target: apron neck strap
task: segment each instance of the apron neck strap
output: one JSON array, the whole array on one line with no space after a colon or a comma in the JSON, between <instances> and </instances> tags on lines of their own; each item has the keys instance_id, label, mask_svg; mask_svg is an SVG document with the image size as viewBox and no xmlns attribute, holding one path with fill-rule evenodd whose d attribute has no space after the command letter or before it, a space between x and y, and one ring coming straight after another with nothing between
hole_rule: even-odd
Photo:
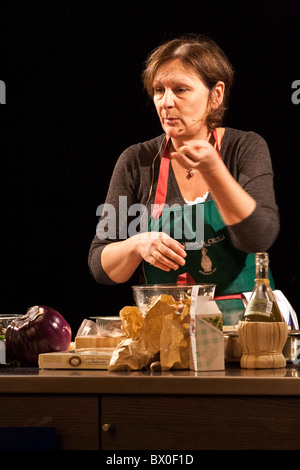
<instances>
[{"instance_id":1,"label":"apron neck strap","mask_svg":"<svg viewBox=\"0 0 300 470\"><path fill-rule=\"evenodd\" d=\"M169 138L165 146L161 160L158 180L154 203L153 214L154 219L159 219L161 215L164 204L165 204L167 191L169 170L170 162L169 150L171 139Z\"/></svg>"},{"instance_id":2,"label":"apron neck strap","mask_svg":"<svg viewBox=\"0 0 300 470\"><path fill-rule=\"evenodd\" d=\"M219 146L218 137L216 129L213 129L212 132L216 145L216 149L220 157L222 158Z\"/></svg>"}]
</instances>

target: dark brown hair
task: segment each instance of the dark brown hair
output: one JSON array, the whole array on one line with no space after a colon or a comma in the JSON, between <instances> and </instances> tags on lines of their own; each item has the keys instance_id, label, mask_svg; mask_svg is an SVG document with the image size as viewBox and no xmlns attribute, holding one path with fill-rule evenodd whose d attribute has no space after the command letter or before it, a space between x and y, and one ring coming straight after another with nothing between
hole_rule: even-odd
<instances>
[{"instance_id":1,"label":"dark brown hair","mask_svg":"<svg viewBox=\"0 0 300 470\"><path fill-rule=\"evenodd\" d=\"M222 104L216 109L212 110L207 119L208 125L212 128L219 127L222 123L224 114L227 108L230 90L233 81L234 71L232 66L224 53L214 41L207 37L196 35L188 35L171 40L157 47L149 56L145 64L145 68L142 75L144 86L150 97L153 98L153 81L160 66L167 62L178 58L185 66L193 68L207 87L211 95L214 88L218 81L223 81L225 84L224 98Z\"/></svg>"}]
</instances>

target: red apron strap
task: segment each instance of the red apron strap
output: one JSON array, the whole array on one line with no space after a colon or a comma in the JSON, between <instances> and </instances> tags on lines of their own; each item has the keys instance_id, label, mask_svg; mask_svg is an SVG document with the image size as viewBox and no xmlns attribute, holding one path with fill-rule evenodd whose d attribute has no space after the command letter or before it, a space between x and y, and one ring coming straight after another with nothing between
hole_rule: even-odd
<instances>
[{"instance_id":1,"label":"red apron strap","mask_svg":"<svg viewBox=\"0 0 300 470\"><path fill-rule=\"evenodd\" d=\"M154 203L153 216L155 219L159 219L161 215L166 199L168 180L170 162L169 151L169 144L170 140L168 140L165 146L160 164L160 168L157 186Z\"/></svg>"},{"instance_id":2,"label":"red apron strap","mask_svg":"<svg viewBox=\"0 0 300 470\"><path fill-rule=\"evenodd\" d=\"M214 300L221 300L238 299L243 299L245 298L243 294L242 293L240 294L231 294L220 296L215 297Z\"/></svg>"},{"instance_id":3,"label":"red apron strap","mask_svg":"<svg viewBox=\"0 0 300 470\"><path fill-rule=\"evenodd\" d=\"M216 149L220 156L222 158L219 146L217 133L216 129L213 129L212 131L216 144Z\"/></svg>"}]
</instances>

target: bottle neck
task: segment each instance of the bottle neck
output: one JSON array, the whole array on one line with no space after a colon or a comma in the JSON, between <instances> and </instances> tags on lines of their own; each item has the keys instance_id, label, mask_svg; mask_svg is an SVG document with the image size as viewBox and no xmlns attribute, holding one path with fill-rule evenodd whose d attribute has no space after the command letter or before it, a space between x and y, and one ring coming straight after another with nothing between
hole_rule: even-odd
<instances>
[{"instance_id":1,"label":"bottle neck","mask_svg":"<svg viewBox=\"0 0 300 470\"><path fill-rule=\"evenodd\" d=\"M255 281L264 281L269 284L269 263L268 256L264 253L260 253L262 254L257 254L256 259L256 272Z\"/></svg>"}]
</instances>

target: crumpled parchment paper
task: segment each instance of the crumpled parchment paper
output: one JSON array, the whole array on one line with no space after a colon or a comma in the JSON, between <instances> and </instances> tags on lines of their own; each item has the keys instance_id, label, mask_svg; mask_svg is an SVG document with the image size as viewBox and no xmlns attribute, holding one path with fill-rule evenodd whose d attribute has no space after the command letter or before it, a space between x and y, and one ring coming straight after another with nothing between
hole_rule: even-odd
<instances>
[{"instance_id":1,"label":"crumpled parchment paper","mask_svg":"<svg viewBox=\"0 0 300 470\"><path fill-rule=\"evenodd\" d=\"M189 327L190 297L180 302L175 302L172 296L162 294L148 311L143 321L139 321L139 327L130 326L135 335L121 342L114 351L108 369L110 371L140 370L148 366L151 361L151 358L159 353L161 370L178 369L187 369L189 365L190 340ZM128 320L128 316L130 312L129 307L124 307L126 315L123 315ZM136 307L130 307L134 308L134 315L137 315ZM119 315L122 317L122 310Z\"/></svg>"}]
</instances>

